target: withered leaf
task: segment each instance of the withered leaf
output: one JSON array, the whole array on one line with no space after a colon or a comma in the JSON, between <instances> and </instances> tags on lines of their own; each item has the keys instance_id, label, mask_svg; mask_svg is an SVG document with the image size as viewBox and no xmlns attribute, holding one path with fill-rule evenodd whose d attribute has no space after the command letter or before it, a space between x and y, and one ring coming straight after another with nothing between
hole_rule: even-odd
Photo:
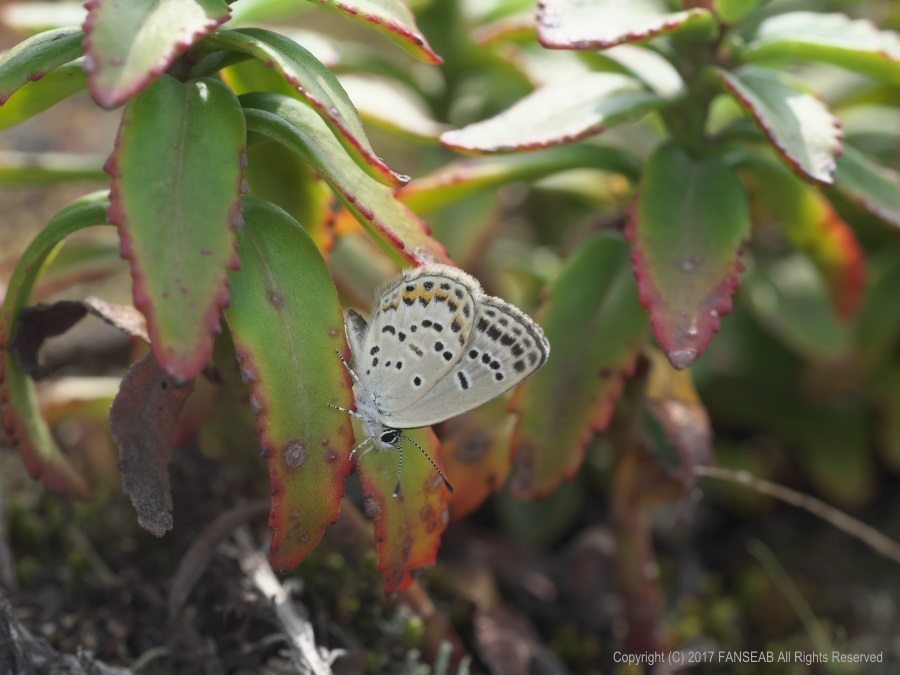
<instances>
[{"instance_id":1,"label":"withered leaf","mask_svg":"<svg viewBox=\"0 0 900 675\"><path fill-rule=\"evenodd\" d=\"M124 378L110 410L110 426L113 438L120 452L119 467L122 473L123 489L130 499L137 512L139 525L159 538L173 526L172 503L167 465L171 456L180 413L194 386L193 381L178 388L154 360L152 354L148 354L144 359L134 364Z\"/></svg>"}]
</instances>

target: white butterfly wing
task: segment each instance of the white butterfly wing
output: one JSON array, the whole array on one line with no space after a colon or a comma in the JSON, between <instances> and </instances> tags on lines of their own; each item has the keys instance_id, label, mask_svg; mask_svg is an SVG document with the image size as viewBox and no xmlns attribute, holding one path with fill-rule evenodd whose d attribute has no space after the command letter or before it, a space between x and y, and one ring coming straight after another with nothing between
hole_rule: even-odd
<instances>
[{"instance_id":1,"label":"white butterfly wing","mask_svg":"<svg viewBox=\"0 0 900 675\"><path fill-rule=\"evenodd\" d=\"M405 271L401 278L379 292L362 348L354 356L356 371L365 390L374 397L378 409L386 414L406 409L429 392L462 357L473 328L476 315L476 299L484 295L475 279L455 268L435 264Z\"/></svg>"},{"instance_id":2,"label":"white butterfly wing","mask_svg":"<svg viewBox=\"0 0 900 675\"><path fill-rule=\"evenodd\" d=\"M467 342L464 355L428 392L407 407L386 413L383 417L384 424L401 429L432 425L472 409L500 395L521 382L541 367L549 355L549 345L541 328L516 307L496 297L482 296L476 305L475 324Z\"/></svg>"}]
</instances>

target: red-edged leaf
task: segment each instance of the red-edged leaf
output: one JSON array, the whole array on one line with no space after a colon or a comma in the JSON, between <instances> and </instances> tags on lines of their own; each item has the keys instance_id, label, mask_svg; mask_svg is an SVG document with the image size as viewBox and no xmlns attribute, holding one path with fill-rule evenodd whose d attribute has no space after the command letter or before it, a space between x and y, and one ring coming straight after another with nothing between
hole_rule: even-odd
<instances>
[{"instance_id":1,"label":"red-edged leaf","mask_svg":"<svg viewBox=\"0 0 900 675\"><path fill-rule=\"evenodd\" d=\"M415 18L405 4L400 0L311 0L371 26L392 40L414 57L427 63L439 64L444 62L433 50L415 23Z\"/></svg>"},{"instance_id":2,"label":"red-edged leaf","mask_svg":"<svg viewBox=\"0 0 900 675\"><path fill-rule=\"evenodd\" d=\"M827 281L831 297L839 316L845 320L850 320L858 313L864 295L866 276L863 252L852 230L820 192L799 180L779 166L755 161L748 169L752 181L758 184L758 198L763 201L779 224L789 241L799 250L808 255Z\"/></svg>"},{"instance_id":3,"label":"red-edged leaf","mask_svg":"<svg viewBox=\"0 0 900 675\"><path fill-rule=\"evenodd\" d=\"M5 104L12 95L29 82L37 81L55 69L81 56L83 52L82 43L84 36L79 27L66 27L44 32L25 40L6 52L0 59L0 105Z\"/></svg>"},{"instance_id":4,"label":"red-edged leaf","mask_svg":"<svg viewBox=\"0 0 900 675\"><path fill-rule=\"evenodd\" d=\"M753 118L786 163L803 176L820 183L831 184L837 157L841 154L843 134L840 128L840 122L818 98L803 91L785 75L773 70L752 66L744 66L732 74L719 69L718 75L740 104Z\"/></svg>"},{"instance_id":5,"label":"red-edged leaf","mask_svg":"<svg viewBox=\"0 0 900 675\"><path fill-rule=\"evenodd\" d=\"M42 271L66 236L85 227L105 223L108 204L106 193L86 196L74 202L55 215L23 254L8 285L0 316L0 405L4 445L15 448L32 476L40 479L47 488L76 497L86 498L91 494L87 484L60 450L46 424L38 413L36 395L33 383L18 366L12 353L8 349L18 317L29 302L32 290Z\"/></svg>"},{"instance_id":6,"label":"red-edged leaf","mask_svg":"<svg viewBox=\"0 0 900 675\"><path fill-rule=\"evenodd\" d=\"M409 177L395 173L374 153L356 110L340 83L332 72L303 47L287 37L264 29L249 28L233 31L220 31L208 37L201 46L202 51L215 50L227 50L241 52L254 57L279 74L295 90L297 97L313 109L331 129L347 152L366 173L386 185L398 187L408 182Z\"/></svg>"},{"instance_id":7,"label":"red-edged leaf","mask_svg":"<svg viewBox=\"0 0 900 675\"><path fill-rule=\"evenodd\" d=\"M448 503L450 495L437 472L414 444L404 438L402 447L403 467L398 492L398 471L401 452L386 452L375 449L358 460L357 469L363 486L365 513L374 524L379 573L383 575L385 592L389 594L404 590L411 584L415 573L434 564L442 533L449 522ZM440 443L430 428L405 432L426 451L433 460L440 465Z\"/></svg>"},{"instance_id":8,"label":"red-edged leaf","mask_svg":"<svg viewBox=\"0 0 900 675\"><path fill-rule=\"evenodd\" d=\"M674 366L679 369L687 367L705 350L720 325L721 316L731 311L733 294L739 284L738 273L744 269L738 258L740 247L749 234L749 209L742 185L731 169L715 158L695 161L675 145L664 145L654 154L645 170L637 203L633 208L626 235L631 243L641 302L648 310L657 340Z\"/></svg>"},{"instance_id":9,"label":"red-edged leaf","mask_svg":"<svg viewBox=\"0 0 900 675\"><path fill-rule=\"evenodd\" d=\"M117 107L141 91L160 75L165 72L178 56L229 18L230 14L226 0L182 0L176 3L157 0L131 0L124 2L113 0L89 0L86 4L89 13L84 25L85 33L86 68L92 95L98 104L107 108Z\"/></svg>"},{"instance_id":10,"label":"red-edged leaf","mask_svg":"<svg viewBox=\"0 0 900 675\"><path fill-rule=\"evenodd\" d=\"M546 176L576 168L591 168L621 173L634 181L639 175L639 165L634 159L618 149L590 144L578 144L525 153L481 158L468 158L447 164L429 175L414 180L396 192L398 198L417 213L424 213L439 209L467 198L476 193L495 189L501 185L519 180L536 180Z\"/></svg>"},{"instance_id":11,"label":"red-edged leaf","mask_svg":"<svg viewBox=\"0 0 900 675\"><path fill-rule=\"evenodd\" d=\"M256 414L263 456L268 456L272 489L272 507L269 524L272 530L271 563L278 570L294 569L317 546L326 526L338 519L345 478L351 469L349 458L353 435L346 415L330 408L329 404L350 408L353 404L349 377L336 352L349 359L337 293L322 256L307 233L283 210L260 199L244 198L245 226L238 231L238 246L242 262L242 270L232 273L231 306L225 311L243 376L250 386L251 406Z\"/></svg>"},{"instance_id":12,"label":"red-edged leaf","mask_svg":"<svg viewBox=\"0 0 900 675\"><path fill-rule=\"evenodd\" d=\"M184 386L177 386L155 361L149 353L145 358L133 365L124 379L110 409L110 429L120 453L119 467L122 474L123 490L129 497L137 513L140 526L159 538L173 526L172 503L167 465L172 453L181 410L193 390L193 381Z\"/></svg>"},{"instance_id":13,"label":"red-edged leaf","mask_svg":"<svg viewBox=\"0 0 900 675\"><path fill-rule=\"evenodd\" d=\"M105 167L112 177L110 220L119 227L122 256L131 262L134 304L146 315L156 361L176 379L190 380L204 368L212 349L214 333L218 330L220 310L228 304L228 270L240 267L235 250L234 228L240 221L241 161L245 139L245 124L237 99L223 83L207 78L183 83L165 74L130 102L124 113L114 153Z\"/></svg>"},{"instance_id":14,"label":"red-edged leaf","mask_svg":"<svg viewBox=\"0 0 900 675\"><path fill-rule=\"evenodd\" d=\"M456 521L478 508L485 499L503 486L511 468L509 447L515 418L507 413L507 401L503 398L497 398L464 415L451 419L444 423L442 435L442 454L445 474L455 490L450 503L450 517Z\"/></svg>"},{"instance_id":15,"label":"red-edged leaf","mask_svg":"<svg viewBox=\"0 0 900 675\"><path fill-rule=\"evenodd\" d=\"M318 115L295 99L275 94L249 94L241 97L249 129L278 141L305 159L310 165L335 191L349 210L389 255L402 265L412 264L419 265L426 261L450 262L446 250L441 244L429 236L428 226L396 198L390 188L374 180L349 158L338 141Z\"/></svg>"},{"instance_id":16,"label":"red-edged leaf","mask_svg":"<svg viewBox=\"0 0 900 675\"><path fill-rule=\"evenodd\" d=\"M659 35L691 28L706 28L713 26L713 17L709 10L697 8L670 14L664 0L631 0L627 4L614 0L541 0L538 4L537 23L538 40L547 49L593 50L604 49L627 42L639 42Z\"/></svg>"},{"instance_id":17,"label":"red-edged leaf","mask_svg":"<svg viewBox=\"0 0 900 675\"><path fill-rule=\"evenodd\" d=\"M855 20L841 13L790 12L773 16L762 22L753 36L747 41L737 55L744 60L782 62L786 60L810 60L819 61L858 71L895 84L900 84L900 36L896 32L879 30L872 22L863 19Z\"/></svg>"},{"instance_id":18,"label":"red-edged leaf","mask_svg":"<svg viewBox=\"0 0 900 675\"><path fill-rule=\"evenodd\" d=\"M900 227L900 173L880 165L849 145L844 145L844 155L839 159L835 180L835 187L866 210L894 227Z\"/></svg>"},{"instance_id":19,"label":"red-edged leaf","mask_svg":"<svg viewBox=\"0 0 900 675\"><path fill-rule=\"evenodd\" d=\"M440 139L444 145L461 152L476 153L509 152L519 150L531 150L555 145L571 143L659 107L665 103L663 99L649 91L635 79L617 73L593 73L572 80L547 86L537 90L495 117L443 134Z\"/></svg>"},{"instance_id":20,"label":"red-edged leaf","mask_svg":"<svg viewBox=\"0 0 900 675\"><path fill-rule=\"evenodd\" d=\"M572 477L581 465L587 443L608 424L625 379L630 375L645 338L647 318L638 301L637 288L632 273L627 244L616 236L604 234L585 242L569 260L550 290L546 301L538 316L553 350L547 364L518 389L510 406L519 416L512 443L516 471L510 486L512 493L519 498L534 498L548 494L558 487L561 481Z\"/></svg>"}]
</instances>

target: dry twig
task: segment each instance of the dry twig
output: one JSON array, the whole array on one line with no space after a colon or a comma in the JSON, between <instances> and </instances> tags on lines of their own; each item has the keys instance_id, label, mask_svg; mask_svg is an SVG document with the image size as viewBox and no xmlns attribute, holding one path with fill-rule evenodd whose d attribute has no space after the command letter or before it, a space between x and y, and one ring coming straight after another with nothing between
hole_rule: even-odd
<instances>
[{"instance_id":1,"label":"dry twig","mask_svg":"<svg viewBox=\"0 0 900 675\"><path fill-rule=\"evenodd\" d=\"M254 545L249 530L245 527L241 527L235 531L234 536L239 552L240 567L261 593L272 602L277 617L289 639L296 666L303 675L331 675L331 663L342 654L342 650L330 651L316 646L313 628L307 620L298 614L286 590L279 581L264 555Z\"/></svg>"}]
</instances>

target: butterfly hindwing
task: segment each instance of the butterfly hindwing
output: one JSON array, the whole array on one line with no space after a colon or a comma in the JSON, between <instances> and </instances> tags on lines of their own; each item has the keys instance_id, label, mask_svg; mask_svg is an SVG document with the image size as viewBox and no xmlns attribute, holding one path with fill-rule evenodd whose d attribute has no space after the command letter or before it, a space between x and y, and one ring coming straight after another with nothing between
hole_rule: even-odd
<instances>
[{"instance_id":1,"label":"butterfly hindwing","mask_svg":"<svg viewBox=\"0 0 900 675\"><path fill-rule=\"evenodd\" d=\"M518 384L542 366L549 354L549 345L540 327L516 307L498 298L482 295L477 302L473 328L464 348L464 353L430 390L410 405L385 414L384 423L397 428L413 428L435 424L472 409L501 394Z\"/></svg>"},{"instance_id":2,"label":"butterfly hindwing","mask_svg":"<svg viewBox=\"0 0 900 675\"><path fill-rule=\"evenodd\" d=\"M385 414L406 409L429 392L463 356L463 351L475 325L477 298L484 297L478 284L472 277L453 268L439 264L405 271L400 279L383 289L377 297L369 327L359 353L354 353L357 373L365 389L376 398L377 407Z\"/></svg>"}]
</instances>

